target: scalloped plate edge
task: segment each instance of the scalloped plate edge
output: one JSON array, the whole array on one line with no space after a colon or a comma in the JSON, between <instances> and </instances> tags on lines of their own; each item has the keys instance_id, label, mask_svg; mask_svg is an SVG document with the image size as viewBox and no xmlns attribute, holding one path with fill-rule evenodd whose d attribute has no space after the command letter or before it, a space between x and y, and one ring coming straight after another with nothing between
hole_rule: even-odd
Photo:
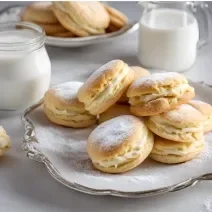
<instances>
[{"instance_id":1,"label":"scalloped plate edge","mask_svg":"<svg viewBox=\"0 0 212 212\"><path fill-rule=\"evenodd\" d=\"M22 147L25 152L29 158L38 162L44 163L48 171L52 177L62 184L74 190L93 195L108 195L120 197L136 198L157 195L169 192L173 192L185 189L186 188L191 187L197 184L198 182L208 180L212 180L212 173L208 173L197 177L191 178L182 182L169 186L151 190L132 192L127 192L115 190L99 189L94 189L78 184L74 182L70 182L64 179L53 165L44 154L37 149L31 144L35 143L39 143L35 135L35 130L33 124L27 116L37 108L43 104L43 98L38 103L26 109L22 118L22 123L24 127L24 138L22 142ZM194 84L200 85L208 88L212 88L202 82L200 83L191 82Z\"/></svg>"}]
</instances>

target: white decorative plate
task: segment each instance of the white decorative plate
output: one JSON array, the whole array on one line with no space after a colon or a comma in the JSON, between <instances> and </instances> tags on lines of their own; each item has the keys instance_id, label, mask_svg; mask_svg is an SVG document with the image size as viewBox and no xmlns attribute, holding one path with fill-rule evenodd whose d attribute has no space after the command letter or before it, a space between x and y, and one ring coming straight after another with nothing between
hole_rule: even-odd
<instances>
[{"instance_id":1,"label":"white decorative plate","mask_svg":"<svg viewBox=\"0 0 212 212\"><path fill-rule=\"evenodd\" d=\"M87 37L67 38L63 38L48 36L46 38L45 44L52 46L63 47L69 47L71 48L84 46L101 43L107 42L120 38L120 37L131 33L137 30L138 28L138 23L136 22L131 22L124 27L118 31L101 35L91 36ZM13 21L20 21L19 15L21 11L22 11L24 7L22 6L12 6L10 7L4 8L4 9L0 11L0 23L8 22Z\"/></svg>"},{"instance_id":2,"label":"white decorative plate","mask_svg":"<svg viewBox=\"0 0 212 212\"><path fill-rule=\"evenodd\" d=\"M198 181L212 180L212 133L207 134L205 137L207 145L204 151L195 159L186 163L175 165L167 165L155 162L149 159L133 170L120 175L108 174L102 173L94 169L86 152L86 140L92 128L78 130L69 128L61 127L50 123L43 114L42 101L41 102L27 109L22 119L25 130L24 140L22 144L23 148L26 152L28 157L39 162L43 162L52 176L61 183L73 189L86 193L97 195L110 195L124 197L140 197L153 195L180 190L195 185ZM205 86L200 84L192 83L196 90L196 98L208 102L212 104L211 88Z\"/></svg>"}]
</instances>

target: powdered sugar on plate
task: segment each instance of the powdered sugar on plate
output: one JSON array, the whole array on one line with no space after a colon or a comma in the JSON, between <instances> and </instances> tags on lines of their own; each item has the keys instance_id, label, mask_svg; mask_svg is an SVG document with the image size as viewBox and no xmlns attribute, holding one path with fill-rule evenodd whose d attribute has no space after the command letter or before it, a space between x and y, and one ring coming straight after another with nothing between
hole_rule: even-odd
<instances>
[{"instance_id":1,"label":"powdered sugar on plate","mask_svg":"<svg viewBox=\"0 0 212 212\"><path fill-rule=\"evenodd\" d=\"M75 100L77 99L77 93L79 89L83 84L82 82L72 81L68 81L70 82L65 82L57 85L51 88L57 97L61 98L66 101L71 101L72 99Z\"/></svg>"},{"instance_id":2,"label":"powdered sugar on plate","mask_svg":"<svg viewBox=\"0 0 212 212\"><path fill-rule=\"evenodd\" d=\"M52 124L45 117L42 107L40 107L30 114L30 118L35 126L35 130L38 143L33 143L33 145L45 155L59 173L61 177L68 181L68 182L77 183L93 189L113 189L113 190L129 192L144 191L170 186L201 175L212 172L212 133L208 133L205 137L206 145L205 150L194 159L183 164L169 165L156 162L150 159L145 160L140 166L128 172L121 174L106 174L99 171L94 168L89 158L86 150L87 138L95 127L84 129L74 129L62 127ZM211 89L207 92L205 91L202 96L200 87L196 92L198 99L205 101L209 100L211 95Z\"/></svg>"},{"instance_id":3,"label":"powdered sugar on plate","mask_svg":"<svg viewBox=\"0 0 212 212\"><path fill-rule=\"evenodd\" d=\"M203 203L202 205L202 209L201 212L212 212L212 195L211 197L207 198Z\"/></svg>"},{"instance_id":4,"label":"powdered sugar on plate","mask_svg":"<svg viewBox=\"0 0 212 212\"><path fill-rule=\"evenodd\" d=\"M15 22L20 21L20 14L23 9L23 7L22 6L19 6L11 8L4 12L0 14L0 23L2 23Z\"/></svg>"}]
</instances>

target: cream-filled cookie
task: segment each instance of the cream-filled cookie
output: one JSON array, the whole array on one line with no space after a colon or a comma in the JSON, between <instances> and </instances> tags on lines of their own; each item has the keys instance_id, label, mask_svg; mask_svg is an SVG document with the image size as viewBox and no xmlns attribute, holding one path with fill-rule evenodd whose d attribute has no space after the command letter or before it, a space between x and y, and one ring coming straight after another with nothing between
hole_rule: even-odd
<instances>
[{"instance_id":1,"label":"cream-filled cookie","mask_svg":"<svg viewBox=\"0 0 212 212\"><path fill-rule=\"evenodd\" d=\"M123 13L116 9L108 5L104 4L103 5L109 14L110 18L110 24L108 28L109 30L109 32L113 32L118 30L126 25L128 21L128 19Z\"/></svg>"},{"instance_id":2,"label":"cream-filled cookie","mask_svg":"<svg viewBox=\"0 0 212 212\"><path fill-rule=\"evenodd\" d=\"M124 115L132 115L132 113L130 111L130 107L127 105L120 105L116 104L114 105L107 110L101 114L100 113L99 120L99 124L100 124L106 121L119 116Z\"/></svg>"},{"instance_id":3,"label":"cream-filled cookie","mask_svg":"<svg viewBox=\"0 0 212 212\"><path fill-rule=\"evenodd\" d=\"M157 135L163 138L165 138L169 140L181 142L194 142L200 140L202 140L203 136L203 123L202 123L205 119L202 114L191 106L187 104L184 104L168 112L153 116L148 117L147 121L147 125L149 129Z\"/></svg>"},{"instance_id":4,"label":"cream-filled cookie","mask_svg":"<svg viewBox=\"0 0 212 212\"><path fill-rule=\"evenodd\" d=\"M56 124L68 127L77 128L82 128L90 126L96 123L97 119L96 116L91 115L88 111L85 110L84 104L78 101L77 96L78 89L83 85L83 84L84 83L72 81L74 82L67 82L59 84L53 87L47 91L44 97L44 111L48 119L52 122Z\"/></svg>"},{"instance_id":5,"label":"cream-filled cookie","mask_svg":"<svg viewBox=\"0 0 212 212\"><path fill-rule=\"evenodd\" d=\"M36 2L29 5L25 8L21 14L21 20L23 21L27 21L36 23L49 24L59 24L58 20L57 19L53 13L51 9L52 2Z\"/></svg>"},{"instance_id":6,"label":"cream-filled cookie","mask_svg":"<svg viewBox=\"0 0 212 212\"><path fill-rule=\"evenodd\" d=\"M113 60L102 66L97 70L88 78L80 89L79 88L78 97L79 101L85 103L85 109L89 111L91 114L96 115L101 114L118 101L121 96L128 87L132 82L134 77L134 73L132 69L125 63L121 60Z\"/></svg>"},{"instance_id":7,"label":"cream-filled cookie","mask_svg":"<svg viewBox=\"0 0 212 212\"><path fill-rule=\"evenodd\" d=\"M147 116L156 115L171 110L184 103L186 103L190 100L195 96L194 88L189 85L188 82L184 76L178 73L172 72L166 73L159 73L150 75L139 79L133 82L130 86L127 92L127 96L128 96L131 107L131 112L138 116Z\"/></svg>"},{"instance_id":8,"label":"cream-filled cookie","mask_svg":"<svg viewBox=\"0 0 212 212\"><path fill-rule=\"evenodd\" d=\"M0 126L0 156L2 156L11 146L11 142L9 137L6 132L2 126Z\"/></svg>"},{"instance_id":9,"label":"cream-filled cookie","mask_svg":"<svg viewBox=\"0 0 212 212\"><path fill-rule=\"evenodd\" d=\"M163 138L156 136L155 137L154 144L150 157L155 160L162 163L173 164L175 164L185 162L190 160L196 157L204 148L204 137L200 140L196 140L195 142L190 143L174 142L176 141L167 140Z\"/></svg>"},{"instance_id":10,"label":"cream-filled cookie","mask_svg":"<svg viewBox=\"0 0 212 212\"><path fill-rule=\"evenodd\" d=\"M136 167L146 159L150 153L153 147L154 141L153 135L139 118L129 115L125 115L114 118L103 123L93 130L89 136L87 144L87 148L88 154L91 159L93 164L97 169L107 173L118 173L125 172L132 169Z\"/></svg>"},{"instance_id":11,"label":"cream-filled cookie","mask_svg":"<svg viewBox=\"0 0 212 212\"><path fill-rule=\"evenodd\" d=\"M83 36L81 37L92 35L101 34L105 33L105 29L108 27L110 20L109 15L105 9L101 4L100 2L87 2L67 1L59 2L54 2L52 8L53 11L55 15L61 24L62 25L69 31L78 36Z\"/></svg>"},{"instance_id":12,"label":"cream-filled cookie","mask_svg":"<svg viewBox=\"0 0 212 212\"><path fill-rule=\"evenodd\" d=\"M149 71L141 67L137 66L133 66L129 67L134 71L134 81L142 77L150 75ZM127 89L119 100L118 102L121 103L127 104L129 100L129 97L128 99L126 92L127 94Z\"/></svg>"},{"instance_id":13,"label":"cream-filled cookie","mask_svg":"<svg viewBox=\"0 0 212 212\"><path fill-rule=\"evenodd\" d=\"M46 35L50 36L54 36L54 34L61 33L67 33L67 31L62 25L58 24L49 24L35 23L38 25L45 31Z\"/></svg>"},{"instance_id":14,"label":"cream-filled cookie","mask_svg":"<svg viewBox=\"0 0 212 212\"><path fill-rule=\"evenodd\" d=\"M110 16L110 24L114 26L115 27L120 29L121 28L125 25L127 24L128 20L128 19L125 14L124 14L118 10L108 5L104 4L103 5L109 14Z\"/></svg>"},{"instance_id":15,"label":"cream-filled cookie","mask_svg":"<svg viewBox=\"0 0 212 212\"><path fill-rule=\"evenodd\" d=\"M205 134L206 133L212 131L212 106L210 104L197 100L192 100L187 103L199 111L205 118L204 122L203 120L203 126Z\"/></svg>"}]
</instances>

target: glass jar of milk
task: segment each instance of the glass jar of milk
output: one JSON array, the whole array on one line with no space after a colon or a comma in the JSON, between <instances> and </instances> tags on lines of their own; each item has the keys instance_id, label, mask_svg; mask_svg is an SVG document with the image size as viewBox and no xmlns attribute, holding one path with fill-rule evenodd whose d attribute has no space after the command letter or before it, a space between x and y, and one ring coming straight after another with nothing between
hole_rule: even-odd
<instances>
[{"instance_id":1,"label":"glass jar of milk","mask_svg":"<svg viewBox=\"0 0 212 212\"><path fill-rule=\"evenodd\" d=\"M191 67L195 63L198 48L207 43L209 30L208 27L208 17L210 13L208 11L208 5L204 2L140 2L143 8L143 13L140 21L139 30L139 43L138 58L143 66L148 68L165 70L170 71L177 71L179 72L184 71ZM201 36L200 40L200 28L204 28L205 32ZM199 24L197 20L201 20Z\"/></svg>"},{"instance_id":2,"label":"glass jar of milk","mask_svg":"<svg viewBox=\"0 0 212 212\"><path fill-rule=\"evenodd\" d=\"M48 89L50 84L51 74L51 63L44 45L45 38L45 34L43 30L38 26L34 24L25 22L16 23L0 24L0 110L13 110L22 109L27 107L37 102L42 98L44 94Z\"/></svg>"}]
</instances>

